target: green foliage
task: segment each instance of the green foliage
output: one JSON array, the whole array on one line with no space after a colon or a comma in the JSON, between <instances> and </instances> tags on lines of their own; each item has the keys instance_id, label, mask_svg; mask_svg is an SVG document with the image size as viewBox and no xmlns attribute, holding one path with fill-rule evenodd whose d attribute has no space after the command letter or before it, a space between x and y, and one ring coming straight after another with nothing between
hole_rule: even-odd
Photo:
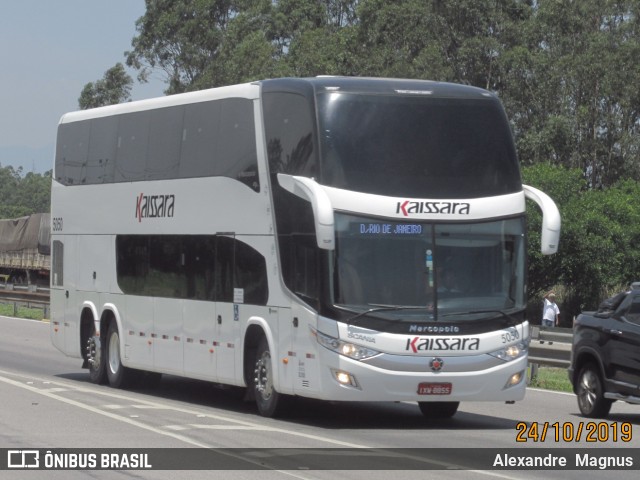
<instances>
[{"instance_id":1,"label":"green foliage","mask_svg":"<svg viewBox=\"0 0 640 480\"><path fill-rule=\"evenodd\" d=\"M587 0L576 2L545 0L532 4L530 17L522 25L523 41L528 51L518 47L507 54L505 68L511 80L503 83L505 88L501 93L514 124L521 159L525 165L548 161L570 168L580 168L585 174L590 187L608 186L625 177L640 179L638 173L640 98L636 85L640 77L639 63L633 59L640 55L640 25L638 18L640 4L635 0L611 1Z\"/></svg>"},{"instance_id":2,"label":"green foliage","mask_svg":"<svg viewBox=\"0 0 640 480\"><path fill-rule=\"evenodd\" d=\"M560 211L562 222L560 245L558 254L549 256L542 255L540 251L540 240L542 221L542 215L537 206L532 202L527 203L529 269L528 274L528 296L539 310L538 305L543 294L559 282L562 277L564 267L562 263L566 246L566 240L567 230L570 226L565 213L566 205L580 196L585 184L580 171L576 169L570 170L548 164L542 164L522 168L523 183L539 189L548 194L556 203Z\"/></svg>"},{"instance_id":3,"label":"green foliage","mask_svg":"<svg viewBox=\"0 0 640 480\"><path fill-rule=\"evenodd\" d=\"M153 70L161 70L168 85L167 94L178 93L193 89L206 87L202 77L207 77L209 86L218 86L225 83L224 67L220 57L228 24L238 13L235 2L223 0L146 0L146 14L136 21L136 27L138 34L132 41L133 50L126 52L126 64L139 70L138 80L145 81Z\"/></svg>"},{"instance_id":4,"label":"green foliage","mask_svg":"<svg viewBox=\"0 0 640 480\"><path fill-rule=\"evenodd\" d=\"M51 171L42 174L38 174L30 172L23 176L22 173L22 168L14 169L12 166L4 167L0 166L0 219L11 218L16 218L36 213L46 213L50 212Z\"/></svg>"},{"instance_id":5,"label":"green foliage","mask_svg":"<svg viewBox=\"0 0 640 480\"><path fill-rule=\"evenodd\" d=\"M535 206L528 204L529 268L529 295L532 312L540 310L540 299L544 292L558 285L564 286L561 300L562 324L570 327L572 318L584 309L595 309L603 298L607 297L621 285L627 285L637 280L640 266L640 209L636 201L640 196L640 183L632 180L624 180L607 189L601 190L588 189L586 180L579 169L567 169L546 164L523 168L523 182L541 189L547 193L556 201L562 215L562 229L558 255L546 256L540 255L540 237L541 215Z\"/></svg>"},{"instance_id":6,"label":"green foliage","mask_svg":"<svg viewBox=\"0 0 640 480\"><path fill-rule=\"evenodd\" d=\"M44 309L40 308L32 308L21 306L17 306L13 304L7 303L0 303L0 316L5 316L28 319L37 320L44 320Z\"/></svg>"},{"instance_id":7,"label":"green foliage","mask_svg":"<svg viewBox=\"0 0 640 480\"><path fill-rule=\"evenodd\" d=\"M567 369L563 368L549 367L540 367L538 370L536 375L531 380L529 387L558 391L572 393L573 391L572 386L568 378Z\"/></svg>"},{"instance_id":8,"label":"green foliage","mask_svg":"<svg viewBox=\"0 0 640 480\"><path fill-rule=\"evenodd\" d=\"M115 66L105 72L103 79L99 80L94 83L89 83L85 85L78 100L79 108L86 109L115 104L129 100L133 80L125 71L124 66L118 62Z\"/></svg>"}]
</instances>

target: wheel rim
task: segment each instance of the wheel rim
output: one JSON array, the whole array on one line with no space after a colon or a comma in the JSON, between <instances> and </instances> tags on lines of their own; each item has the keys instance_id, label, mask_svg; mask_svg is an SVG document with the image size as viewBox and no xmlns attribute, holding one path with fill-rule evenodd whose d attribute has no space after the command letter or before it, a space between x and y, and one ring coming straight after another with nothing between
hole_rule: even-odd
<instances>
[{"instance_id":1,"label":"wheel rim","mask_svg":"<svg viewBox=\"0 0 640 480\"><path fill-rule=\"evenodd\" d=\"M87 359L91 369L94 370L98 370L100 366L101 360L101 350L100 346L99 339L95 337L91 337L88 341L87 355Z\"/></svg>"},{"instance_id":2,"label":"wheel rim","mask_svg":"<svg viewBox=\"0 0 640 480\"><path fill-rule=\"evenodd\" d=\"M108 355L109 365L110 371L115 374L119 371L120 367L119 341L119 336L117 332L113 332L109 339Z\"/></svg>"},{"instance_id":3,"label":"wheel rim","mask_svg":"<svg viewBox=\"0 0 640 480\"><path fill-rule=\"evenodd\" d=\"M598 391L598 380L596 375L592 370L587 370L582 374L579 385L578 394L578 399L581 409L589 412L593 410L597 399Z\"/></svg>"},{"instance_id":4,"label":"wheel rim","mask_svg":"<svg viewBox=\"0 0 640 480\"><path fill-rule=\"evenodd\" d=\"M273 392L273 385L271 367L271 360L270 353L266 351L256 360L255 379L255 387L257 392L264 401L268 401L271 397Z\"/></svg>"}]
</instances>

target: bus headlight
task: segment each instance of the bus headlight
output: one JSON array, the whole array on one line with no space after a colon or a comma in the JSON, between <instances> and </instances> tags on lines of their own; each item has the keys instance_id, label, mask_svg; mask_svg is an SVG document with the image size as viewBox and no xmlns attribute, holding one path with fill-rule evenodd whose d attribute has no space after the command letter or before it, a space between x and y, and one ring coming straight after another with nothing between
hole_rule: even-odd
<instances>
[{"instance_id":1,"label":"bus headlight","mask_svg":"<svg viewBox=\"0 0 640 480\"><path fill-rule=\"evenodd\" d=\"M358 360L362 360L380 354L380 352L366 347L346 342L315 331L315 335L319 344L324 347L335 352L350 358Z\"/></svg>"},{"instance_id":2,"label":"bus headlight","mask_svg":"<svg viewBox=\"0 0 640 480\"><path fill-rule=\"evenodd\" d=\"M510 361L515 360L527 354L528 346L526 342L520 342L513 345L507 346L499 350L489 353L491 355L502 360L506 361Z\"/></svg>"}]
</instances>

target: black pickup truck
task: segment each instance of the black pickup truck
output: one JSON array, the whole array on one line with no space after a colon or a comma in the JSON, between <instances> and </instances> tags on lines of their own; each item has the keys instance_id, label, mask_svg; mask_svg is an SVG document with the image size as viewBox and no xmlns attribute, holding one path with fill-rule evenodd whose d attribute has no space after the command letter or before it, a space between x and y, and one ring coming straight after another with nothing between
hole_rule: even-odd
<instances>
[{"instance_id":1,"label":"black pickup truck","mask_svg":"<svg viewBox=\"0 0 640 480\"><path fill-rule=\"evenodd\" d=\"M571 356L571 365L568 372L581 413L588 418L603 418L607 416L614 401L619 400L640 405L640 283L634 283L631 290L622 293L604 301L597 312L583 312L576 319L573 329L573 342Z\"/></svg>"}]
</instances>

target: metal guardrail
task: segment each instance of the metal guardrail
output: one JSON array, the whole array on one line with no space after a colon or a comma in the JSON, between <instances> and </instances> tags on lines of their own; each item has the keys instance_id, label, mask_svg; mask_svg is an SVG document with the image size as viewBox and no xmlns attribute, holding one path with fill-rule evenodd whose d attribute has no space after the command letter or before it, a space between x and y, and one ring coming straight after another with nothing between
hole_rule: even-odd
<instances>
[{"instance_id":1,"label":"metal guardrail","mask_svg":"<svg viewBox=\"0 0 640 480\"><path fill-rule=\"evenodd\" d=\"M5 275L0 275L0 291L3 290L6 292L17 292L38 293L42 293L49 294L50 290L48 286L32 285L26 285L10 283L2 280Z\"/></svg>"},{"instance_id":2,"label":"metal guardrail","mask_svg":"<svg viewBox=\"0 0 640 480\"><path fill-rule=\"evenodd\" d=\"M539 365L563 368L568 368L570 365L570 360L573 336L573 332L571 328L542 328L538 326L533 326L532 331L531 342L529 348L529 368L527 382L529 383L537 376Z\"/></svg>"},{"instance_id":3,"label":"metal guardrail","mask_svg":"<svg viewBox=\"0 0 640 480\"><path fill-rule=\"evenodd\" d=\"M570 360L573 332L571 328L553 328L547 329L536 326L532 326L532 339L529 348L529 363L534 364L568 368L570 364Z\"/></svg>"},{"instance_id":4,"label":"metal guardrail","mask_svg":"<svg viewBox=\"0 0 640 480\"><path fill-rule=\"evenodd\" d=\"M25 308L43 310L43 318L46 319L50 318L50 305L49 288L35 285L27 285L11 284L0 282L0 304L9 305L14 317L18 317L20 308L25 307Z\"/></svg>"},{"instance_id":5,"label":"metal guardrail","mask_svg":"<svg viewBox=\"0 0 640 480\"><path fill-rule=\"evenodd\" d=\"M12 316L16 318L20 316L20 308L24 307L25 308L43 311L42 315L42 319L50 319L50 308L49 301L42 301L24 300L16 299L0 298L0 304L8 305L12 307L13 314Z\"/></svg>"}]
</instances>

